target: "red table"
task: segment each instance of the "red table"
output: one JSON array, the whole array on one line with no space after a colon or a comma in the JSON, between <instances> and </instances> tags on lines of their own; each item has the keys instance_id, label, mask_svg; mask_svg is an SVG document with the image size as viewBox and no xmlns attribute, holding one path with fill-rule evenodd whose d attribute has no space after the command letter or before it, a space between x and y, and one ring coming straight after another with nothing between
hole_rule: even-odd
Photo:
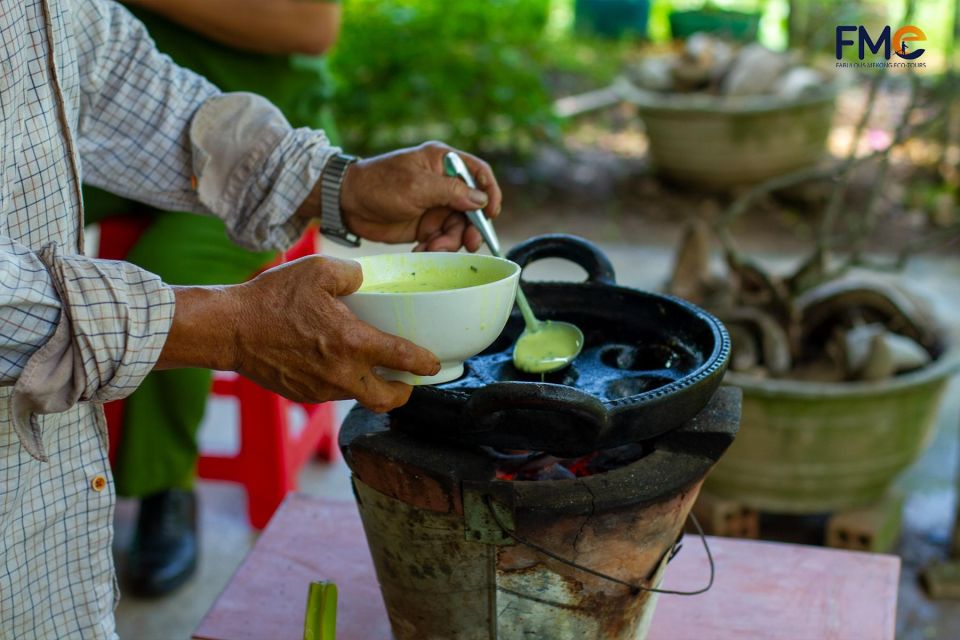
<instances>
[{"instance_id":1,"label":"red table","mask_svg":"<svg viewBox=\"0 0 960 640\"><path fill-rule=\"evenodd\" d=\"M711 591L695 597L660 596L648 640L894 640L899 557L784 544L710 537L709 542L716 560L717 576ZM333 580L340 590L337 640L374 640L390 638L389 626L355 504L292 494L283 503L253 549L194 633L194 640L301 640L307 587L313 580ZM700 541L688 535L683 549L668 567L665 584L667 589L687 589L701 586L709 573Z\"/></svg>"}]
</instances>

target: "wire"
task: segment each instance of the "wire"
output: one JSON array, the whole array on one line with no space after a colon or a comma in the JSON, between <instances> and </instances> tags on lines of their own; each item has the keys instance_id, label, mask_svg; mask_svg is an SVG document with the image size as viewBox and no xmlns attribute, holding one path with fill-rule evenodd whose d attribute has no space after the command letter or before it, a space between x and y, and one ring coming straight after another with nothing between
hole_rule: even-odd
<instances>
[{"instance_id":1,"label":"wire","mask_svg":"<svg viewBox=\"0 0 960 640\"><path fill-rule=\"evenodd\" d=\"M629 588L634 595L642 591L663 594L689 596L698 595L706 592L713 586L715 577L715 563L704 532L699 522L692 512L688 516L692 521L700 537L709 562L710 574L708 584L703 588L693 591L684 591L660 589L634 584L581 565L564 558L549 550L537 544L523 538L506 528L493 506L489 495L484 495L483 500L492 515L494 520L504 534L516 542L526 546L570 567L594 576ZM679 550L679 544L670 551L669 561Z\"/></svg>"}]
</instances>

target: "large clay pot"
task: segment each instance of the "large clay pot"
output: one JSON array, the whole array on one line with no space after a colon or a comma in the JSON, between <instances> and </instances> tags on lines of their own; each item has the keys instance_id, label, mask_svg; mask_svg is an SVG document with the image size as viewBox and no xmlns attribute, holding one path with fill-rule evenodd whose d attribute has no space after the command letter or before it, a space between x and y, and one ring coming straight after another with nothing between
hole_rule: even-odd
<instances>
[{"instance_id":1,"label":"large clay pot","mask_svg":"<svg viewBox=\"0 0 960 640\"><path fill-rule=\"evenodd\" d=\"M760 379L729 372L724 383L743 389L742 422L741 433L706 481L705 490L716 496L733 499L759 510L783 513L824 513L877 502L901 472L918 458L933 438L941 400L951 375L959 369L960 351L954 348L923 369L878 382L821 383L787 380Z\"/></svg>"},{"instance_id":2,"label":"large clay pot","mask_svg":"<svg viewBox=\"0 0 960 640\"><path fill-rule=\"evenodd\" d=\"M625 88L624 97L637 105L648 135L652 162L659 173L677 182L708 189L724 190L741 185L754 183L817 163L824 155L834 113L835 92L828 87L816 95L793 98L770 96L725 97L700 94L665 94Z\"/></svg>"}]
</instances>

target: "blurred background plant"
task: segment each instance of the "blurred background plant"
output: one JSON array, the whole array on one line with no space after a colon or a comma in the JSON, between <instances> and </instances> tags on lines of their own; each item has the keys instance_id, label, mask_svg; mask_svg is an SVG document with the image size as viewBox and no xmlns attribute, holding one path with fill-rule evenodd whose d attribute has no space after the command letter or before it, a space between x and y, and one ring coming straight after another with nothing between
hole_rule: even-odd
<instances>
[{"instance_id":1,"label":"blurred background plant","mask_svg":"<svg viewBox=\"0 0 960 640\"><path fill-rule=\"evenodd\" d=\"M549 18L550 0L486 0L482 2L442 2L435 0L347 0L343 33L332 62L339 84L335 108L340 129L348 148L366 154L437 137L480 152L510 148L521 152L535 142L554 135L556 124L551 114L551 102L542 75L547 50L544 32Z\"/></svg>"},{"instance_id":2,"label":"blurred background plant","mask_svg":"<svg viewBox=\"0 0 960 640\"><path fill-rule=\"evenodd\" d=\"M537 143L559 140L561 122L553 115L552 102L556 94L588 88L611 81L635 44L635 39L608 40L570 32L574 3L549 0L485 0L481 2L445 2L438 0L345 0L345 21L341 37L330 63L337 81L335 112L346 147L361 153L372 153L436 137L481 153L526 153Z\"/></svg>"},{"instance_id":3,"label":"blurred background plant","mask_svg":"<svg viewBox=\"0 0 960 640\"><path fill-rule=\"evenodd\" d=\"M347 145L365 154L437 136L482 152L528 150L539 141L558 139L561 122L552 115L552 99L574 91L606 85L626 63L671 43L671 14L735 13L760 19L756 38L771 49L795 48L832 54L833 30L822 25L841 24L883 25L904 14L907 3L932 42L948 42L952 24L942 17L950 13L955 0L716 0L486 0L479 2L448 2L441 0L344 0L345 20L341 37L330 62L337 79L336 112ZM927 56L928 64L944 66L942 46Z\"/></svg>"},{"instance_id":4,"label":"blurred background plant","mask_svg":"<svg viewBox=\"0 0 960 640\"><path fill-rule=\"evenodd\" d=\"M336 84L334 109L345 148L366 155L437 138L492 158L508 183L512 172L527 191L543 195L573 181L552 174L543 153L561 164L589 148L594 169L585 171L588 179L629 176L648 154L642 120L626 104L573 118L556 116L555 99L605 87L639 60L679 48L673 32L695 25L714 24L743 40L755 39L772 50L788 50L811 63L832 68L834 24L864 24L870 29L899 24L905 14L925 30L929 43L919 90L951 104L957 92L953 41L957 26L955 0L606 0L485 0L481 2L448 2L441 0L344 0L344 31L330 61ZM907 143L895 160L902 168L897 208L924 217L936 227L957 222L959 113L954 105L950 116ZM840 100L830 149L845 148L855 114L865 97L871 69L844 72L845 94ZM904 83L890 82L868 132L895 120L903 105ZM631 166L597 169L596 153L611 155ZM600 200L611 192L588 187L580 190ZM784 210L798 220L810 216L787 205ZM630 207L621 198L609 207Z\"/></svg>"}]
</instances>

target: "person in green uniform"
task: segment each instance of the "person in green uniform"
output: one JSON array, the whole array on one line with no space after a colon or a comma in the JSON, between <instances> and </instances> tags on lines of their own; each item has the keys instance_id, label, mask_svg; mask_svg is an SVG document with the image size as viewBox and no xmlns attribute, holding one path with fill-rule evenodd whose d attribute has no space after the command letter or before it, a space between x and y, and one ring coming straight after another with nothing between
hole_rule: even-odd
<instances>
[{"instance_id":1,"label":"person in green uniform","mask_svg":"<svg viewBox=\"0 0 960 640\"><path fill-rule=\"evenodd\" d=\"M127 7L144 22L159 48L176 62L201 74L225 91L247 91L262 95L279 107L293 126L321 129L337 144L328 102L331 88L322 54L337 40L341 13L338 4L313 0L135 0L130 0ZM141 596L166 594L186 582L196 569L198 553L196 499L193 489L198 452L197 433L203 417L211 383L211 371L197 368L153 372L126 401L123 429L113 471L118 495L141 499L136 533L127 564L128 587ZM83 188L87 224L115 215L149 215L151 222L126 259L158 275L169 285L231 284L244 281L275 258L275 254L251 252L232 244L220 219L181 212L158 211L90 187Z\"/></svg>"}]
</instances>

